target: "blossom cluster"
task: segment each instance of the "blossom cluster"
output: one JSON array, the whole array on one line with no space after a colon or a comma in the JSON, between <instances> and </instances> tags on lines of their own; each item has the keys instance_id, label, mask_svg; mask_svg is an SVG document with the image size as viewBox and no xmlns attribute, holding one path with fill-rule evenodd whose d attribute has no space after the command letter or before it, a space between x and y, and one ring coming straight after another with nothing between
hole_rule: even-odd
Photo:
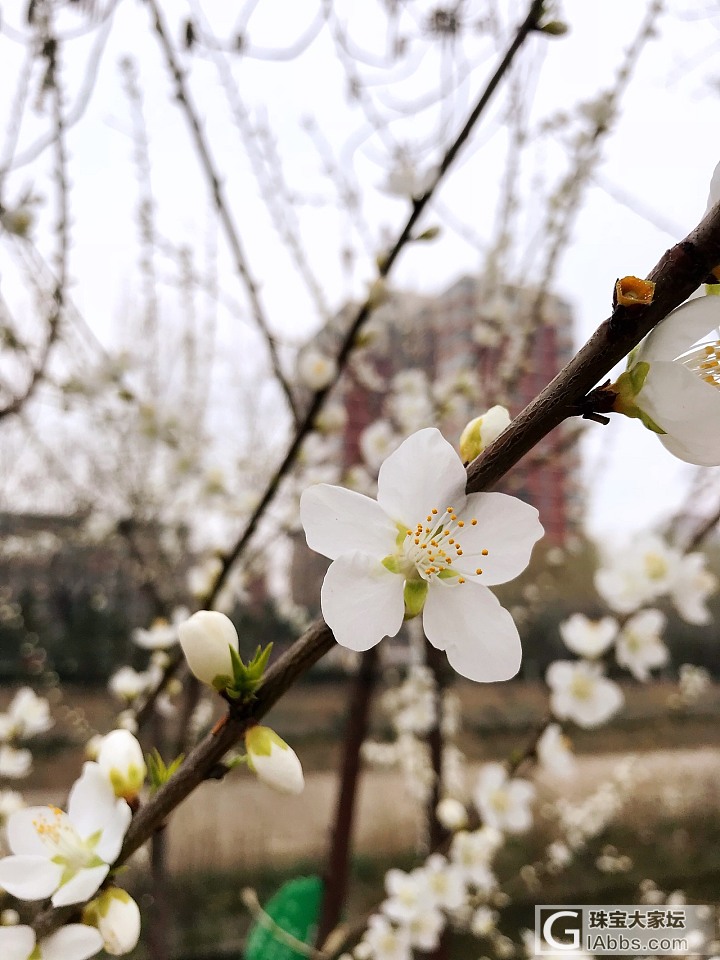
<instances>
[{"instance_id":1,"label":"blossom cluster","mask_svg":"<svg viewBox=\"0 0 720 960\"><path fill-rule=\"evenodd\" d=\"M37 943L33 928L18 924L0 928L0 943L4 956L17 960L84 960L103 949L113 955L125 954L134 949L140 933L140 917L138 907L126 892L110 885L100 892L119 854L132 817L131 804L136 801L147 773L141 747L129 731L115 730L102 740L96 761L85 762L81 775L70 791L67 813L54 806L36 806L16 810L7 818L6 837L10 854L0 859L0 887L17 899L30 901L50 898L54 908L86 903L82 924L69 924ZM42 710L35 710L35 724L44 723Z\"/></svg>"},{"instance_id":2,"label":"blossom cluster","mask_svg":"<svg viewBox=\"0 0 720 960\"><path fill-rule=\"evenodd\" d=\"M490 906L498 884L492 869L493 859L503 841L502 833L494 828L486 826L474 831L460 831L454 836L447 856L433 853L422 866L410 872L392 869L386 874L385 885L387 896L369 922L363 937L352 953L355 960L412 960L414 950L430 951L437 948L442 934L448 923L470 929L477 933L487 933L493 927L494 913Z\"/></svg>"}]
</instances>

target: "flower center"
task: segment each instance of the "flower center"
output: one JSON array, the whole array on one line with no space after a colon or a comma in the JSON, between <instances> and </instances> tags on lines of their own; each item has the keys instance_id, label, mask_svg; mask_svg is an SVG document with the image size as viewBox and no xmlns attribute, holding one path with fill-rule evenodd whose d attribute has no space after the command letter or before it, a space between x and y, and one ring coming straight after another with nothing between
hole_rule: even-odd
<instances>
[{"instance_id":1,"label":"flower center","mask_svg":"<svg viewBox=\"0 0 720 960\"><path fill-rule=\"evenodd\" d=\"M495 811L499 813L506 813L509 807L509 798L507 793L504 789L500 789L493 792L490 799L490 804Z\"/></svg>"},{"instance_id":2,"label":"flower center","mask_svg":"<svg viewBox=\"0 0 720 960\"><path fill-rule=\"evenodd\" d=\"M48 814L43 813L33 820L33 826L41 839L53 853L52 860L61 864L73 873L83 868L101 863L94 851L99 839L99 833L83 840L61 810L55 807L48 806Z\"/></svg>"},{"instance_id":3,"label":"flower center","mask_svg":"<svg viewBox=\"0 0 720 960\"><path fill-rule=\"evenodd\" d=\"M443 579L456 578L458 583L465 584L465 577L452 567L453 563L463 555L461 538L466 522L458 517L453 507L449 506L442 514L434 506L423 522L419 522L414 529L407 529L401 547L399 555L401 570L408 578L414 579L418 577L428 581L435 577ZM480 576L483 571L479 566L475 571L475 576ZM469 522L471 526L477 526L477 520L473 517ZM488 556L488 550L483 549L482 556Z\"/></svg>"},{"instance_id":4,"label":"flower center","mask_svg":"<svg viewBox=\"0 0 720 960\"><path fill-rule=\"evenodd\" d=\"M576 674L572 681L570 688L573 696L579 700L589 700L592 694L594 686L594 682L592 678L581 674Z\"/></svg>"},{"instance_id":5,"label":"flower center","mask_svg":"<svg viewBox=\"0 0 720 960\"><path fill-rule=\"evenodd\" d=\"M647 576L652 580L659 580L666 576L668 569L667 561L661 554L650 552L645 555L644 559Z\"/></svg>"},{"instance_id":6,"label":"flower center","mask_svg":"<svg viewBox=\"0 0 720 960\"><path fill-rule=\"evenodd\" d=\"M720 388L720 341L716 341L696 348L682 358L680 362L688 369L697 375L703 380L716 388Z\"/></svg>"}]
</instances>

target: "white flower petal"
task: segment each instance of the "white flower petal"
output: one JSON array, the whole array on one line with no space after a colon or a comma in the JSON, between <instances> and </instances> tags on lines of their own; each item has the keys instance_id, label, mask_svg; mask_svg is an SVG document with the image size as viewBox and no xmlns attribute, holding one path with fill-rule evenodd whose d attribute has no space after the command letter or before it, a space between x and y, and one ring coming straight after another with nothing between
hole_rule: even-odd
<instances>
[{"instance_id":1,"label":"white flower petal","mask_svg":"<svg viewBox=\"0 0 720 960\"><path fill-rule=\"evenodd\" d=\"M63 812L52 809L47 806L39 806L26 808L16 811L10 818L7 825L7 835L9 846L13 853L23 855L48 857L53 855L55 851L50 846L41 836L36 828L36 823L47 821L50 814L60 823L67 823L67 815Z\"/></svg>"},{"instance_id":2,"label":"white flower petal","mask_svg":"<svg viewBox=\"0 0 720 960\"><path fill-rule=\"evenodd\" d=\"M97 763L86 762L83 767L83 773L71 790L68 804L69 816L80 837L85 839L100 831L101 837L95 849L96 854L110 864L117 858L132 817L131 809L124 800L116 798L112 785Z\"/></svg>"},{"instance_id":3,"label":"white flower petal","mask_svg":"<svg viewBox=\"0 0 720 960\"><path fill-rule=\"evenodd\" d=\"M674 310L654 328L642 343L635 358L635 362L647 361L652 364L656 361L672 361L689 351L692 346L703 339L720 325L720 300L714 296L702 296L691 299Z\"/></svg>"},{"instance_id":4,"label":"white flower petal","mask_svg":"<svg viewBox=\"0 0 720 960\"><path fill-rule=\"evenodd\" d=\"M24 925L0 927L0 956L5 960L27 960L34 949L36 940L35 932L31 927Z\"/></svg>"},{"instance_id":5,"label":"white flower petal","mask_svg":"<svg viewBox=\"0 0 720 960\"><path fill-rule=\"evenodd\" d=\"M339 644L354 650L363 651L373 646L386 636L395 636L402 625L404 614L404 601L403 597L404 581L400 575L391 573L380 563L379 559L360 553L351 553L340 557L333 562L327 572L321 590L321 606L324 617Z\"/></svg>"},{"instance_id":6,"label":"white flower petal","mask_svg":"<svg viewBox=\"0 0 720 960\"><path fill-rule=\"evenodd\" d=\"M99 952L103 946L103 938L96 928L83 924L71 924L63 927L41 941L41 952L42 960L86 960Z\"/></svg>"},{"instance_id":7,"label":"white flower petal","mask_svg":"<svg viewBox=\"0 0 720 960\"><path fill-rule=\"evenodd\" d=\"M413 527L434 507L441 511L450 505L460 509L465 499L466 473L459 456L451 445L436 428L425 428L408 437L382 464L378 477L378 503L393 521Z\"/></svg>"},{"instance_id":8,"label":"white flower petal","mask_svg":"<svg viewBox=\"0 0 720 960\"><path fill-rule=\"evenodd\" d=\"M458 516L465 521L465 526L457 535L457 540L462 544L463 556L455 560L455 568L472 575L477 567L483 570L480 582L487 586L503 583L515 578L527 567L534 545L544 534L537 509L517 498L500 493L479 493L470 495ZM477 525L471 525L471 519L477 519ZM489 552L486 556L481 555L484 548Z\"/></svg>"},{"instance_id":9,"label":"white flower petal","mask_svg":"<svg viewBox=\"0 0 720 960\"><path fill-rule=\"evenodd\" d=\"M398 530L376 501L354 491L326 484L318 484L303 491L300 502L300 515L308 545L311 549L333 560L342 554L352 551L359 551L383 558L393 551Z\"/></svg>"},{"instance_id":10,"label":"white flower petal","mask_svg":"<svg viewBox=\"0 0 720 960\"><path fill-rule=\"evenodd\" d=\"M108 778L96 762L85 762L81 776L74 784L70 792L68 803L68 815L79 836L84 839L101 830L117 816L117 802L113 788Z\"/></svg>"},{"instance_id":11,"label":"white flower petal","mask_svg":"<svg viewBox=\"0 0 720 960\"><path fill-rule=\"evenodd\" d=\"M64 906L87 901L94 895L109 872L109 867L106 863L100 866L82 869L71 879L60 887L52 897L52 904L56 907Z\"/></svg>"},{"instance_id":12,"label":"white flower petal","mask_svg":"<svg viewBox=\"0 0 720 960\"><path fill-rule=\"evenodd\" d=\"M13 896L23 900L43 900L56 890L62 877L63 867L54 863L45 856L20 855L6 857L0 860L0 886Z\"/></svg>"},{"instance_id":13,"label":"white flower petal","mask_svg":"<svg viewBox=\"0 0 720 960\"><path fill-rule=\"evenodd\" d=\"M486 682L511 679L518 672L522 654L519 634L510 613L502 607L496 597L485 587L469 581L464 584L445 584L438 580L431 582L423 613L423 624L428 640L439 649L444 649L450 664L459 674L475 681Z\"/></svg>"}]
</instances>

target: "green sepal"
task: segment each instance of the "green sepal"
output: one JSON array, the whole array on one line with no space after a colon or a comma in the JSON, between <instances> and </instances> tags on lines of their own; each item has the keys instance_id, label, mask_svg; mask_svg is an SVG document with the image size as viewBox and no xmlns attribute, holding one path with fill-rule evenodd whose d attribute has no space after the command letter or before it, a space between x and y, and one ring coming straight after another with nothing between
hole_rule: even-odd
<instances>
[{"instance_id":1,"label":"green sepal","mask_svg":"<svg viewBox=\"0 0 720 960\"><path fill-rule=\"evenodd\" d=\"M629 418L637 418L648 429L655 433L662 435L666 433L648 414L637 405L636 398L642 389L650 369L650 364L644 361L635 364L621 374L611 388L616 394L613 410Z\"/></svg>"},{"instance_id":2,"label":"green sepal","mask_svg":"<svg viewBox=\"0 0 720 960\"><path fill-rule=\"evenodd\" d=\"M639 394L644 384L650 369L650 364L645 361L641 361L634 365L628 372L628 373L635 395Z\"/></svg>"},{"instance_id":3,"label":"green sepal","mask_svg":"<svg viewBox=\"0 0 720 960\"><path fill-rule=\"evenodd\" d=\"M438 578L444 580L459 577L460 575L459 571L452 569L448 567L440 571L437 575Z\"/></svg>"},{"instance_id":4,"label":"green sepal","mask_svg":"<svg viewBox=\"0 0 720 960\"><path fill-rule=\"evenodd\" d=\"M705 289L706 295L711 296L720 296L720 282L715 284L705 284Z\"/></svg>"},{"instance_id":5,"label":"green sepal","mask_svg":"<svg viewBox=\"0 0 720 960\"><path fill-rule=\"evenodd\" d=\"M380 562L390 572L394 574L400 573L400 563L399 558L395 555L389 555Z\"/></svg>"},{"instance_id":6,"label":"green sepal","mask_svg":"<svg viewBox=\"0 0 720 960\"><path fill-rule=\"evenodd\" d=\"M247 758L248 765L253 769L252 760L252 755L261 756L270 756L273 744L284 750L290 750L288 745L273 729L263 725L256 725L249 728L245 734L245 743L249 754Z\"/></svg>"},{"instance_id":7,"label":"green sepal","mask_svg":"<svg viewBox=\"0 0 720 960\"><path fill-rule=\"evenodd\" d=\"M233 673L232 678L227 678L228 681L224 688L227 695L234 700L246 701L252 698L256 690L261 683L274 644L270 643L264 648L258 646L252 660L245 664L236 650L230 646L230 651Z\"/></svg>"},{"instance_id":8,"label":"green sepal","mask_svg":"<svg viewBox=\"0 0 720 960\"><path fill-rule=\"evenodd\" d=\"M403 595L405 607L404 620L411 619L418 615L422 610L424 606L428 591L428 582L421 579L419 580L409 580L405 583Z\"/></svg>"},{"instance_id":9,"label":"green sepal","mask_svg":"<svg viewBox=\"0 0 720 960\"><path fill-rule=\"evenodd\" d=\"M398 530L398 533L396 537L396 546L401 547L408 535L408 530L406 526L396 522L396 526Z\"/></svg>"},{"instance_id":10,"label":"green sepal","mask_svg":"<svg viewBox=\"0 0 720 960\"><path fill-rule=\"evenodd\" d=\"M146 755L150 792L153 793L166 783L177 771L184 761L184 754L181 754L166 765L158 750L154 748L153 752Z\"/></svg>"}]
</instances>

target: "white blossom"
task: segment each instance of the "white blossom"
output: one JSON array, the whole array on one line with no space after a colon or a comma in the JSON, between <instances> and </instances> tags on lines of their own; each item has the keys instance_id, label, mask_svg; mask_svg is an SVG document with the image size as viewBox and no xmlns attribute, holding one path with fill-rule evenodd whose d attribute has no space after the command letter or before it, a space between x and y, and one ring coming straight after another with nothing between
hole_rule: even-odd
<instances>
[{"instance_id":1,"label":"white blossom","mask_svg":"<svg viewBox=\"0 0 720 960\"><path fill-rule=\"evenodd\" d=\"M560 624L559 628L562 639L569 650L579 656L592 659L601 656L612 644L617 634L619 626L616 620L611 617L605 617L597 621L593 621L580 613L575 613L567 620Z\"/></svg>"},{"instance_id":2,"label":"white blossom","mask_svg":"<svg viewBox=\"0 0 720 960\"><path fill-rule=\"evenodd\" d=\"M48 700L37 696L31 688L23 687L15 694L6 712L0 714L0 740L21 739L28 739L41 733L45 732L53 726L53 721L50 715Z\"/></svg>"},{"instance_id":3,"label":"white blossom","mask_svg":"<svg viewBox=\"0 0 720 960\"><path fill-rule=\"evenodd\" d=\"M178 626L189 618L189 611L183 607L174 609L170 623L163 618L159 618L154 621L149 629L138 628L132 632L132 641L141 648L152 650L164 650L176 644L178 640Z\"/></svg>"},{"instance_id":4,"label":"white blossom","mask_svg":"<svg viewBox=\"0 0 720 960\"><path fill-rule=\"evenodd\" d=\"M366 464L371 471L377 471L385 460L397 449L402 438L397 435L388 421L384 420L378 420L363 430L359 440L360 451Z\"/></svg>"},{"instance_id":5,"label":"white blossom","mask_svg":"<svg viewBox=\"0 0 720 960\"><path fill-rule=\"evenodd\" d=\"M52 904L57 907L86 901L95 893L118 855L131 818L130 808L124 800L116 798L109 782L96 763L84 764L82 775L70 792L67 814L55 807L30 807L12 814L7 825L7 836L12 855L0 860L0 885L12 895L24 900L37 900L52 896Z\"/></svg>"},{"instance_id":6,"label":"white blossom","mask_svg":"<svg viewBox=\"0 0 720 960\"><path fill-rule=\"evenodd\" d=\"M406 928L393 926L386 917L375 914L368 920L368 927L360 943L355 949L354 953L357 960L412 960L412 951L409 932Z\"/></svg>"},{"instance_id":7,"label":"white blossom","mask_svg":"<svg viewBox=\"0 0 720 960\"><path fill-rule=\"evenodd\" d=\"M655 327L630 357L627 372L617 385L624 387L615 409L632 416L639 416L647 426L658 431L660 442L674 455L685 462L708 466L720 464L720 343L718 329L720 322L720 300L714 296L702 296L690 300L675 309Z\"/></svg>"},{"instance_id":8,"label":"white blossom","mask_svg":"<svg viewBox=\"0 0 720 960\"><path fill-rule=\"evenodd\" d=\"M666 664L669 656L667 648L660 637L667 621L664 614L657 609L645 609L631 617L622 629L616 645L616 658L619 665L628 669L639 681L647 681L650 676L650 671Z\"/></svg>"},{"instance_id":9,"label":"white blossom","mask_svg":"<svg viewBox=\"0 0 720 960\"><path fill-rule=\"evenodd\" d=\"M149 688L149 676L145 673L141 673L128 666L122 666L113 674L108 683L108 688L111 693L120 700L131 702L141 695Z\"/></svg>"},{"instance_id":10,"label":"white blossom","mask_svg":"<svg viewBox=\"0 0 720 960\"><path fill-rule=\"evenodd\" d=\"M473 796L474 801L485 825L510 833L521 833L527 831L532 823L532 814L530 806L535 796L535 788L530 782L520 779L510 778L504 765L499 763L487 763L482 766Z\"/></svg>"},{"instance_id":11,"label":"white blossom","mask_svg":"<svg viewBox=\"0 0 720 960\"><path fill-rule=\"evenodd\" d=\"M37 943L34 928L23 925L17 925L10 927L0 927L0 955L3 960L85 960L97 954L103 947L102 938L97 930L84 924L68 924Z\"/></svg>"},{"instance_id":12,"label":"white blossom","mask_svg":"<svg viewBox=\"0 0 720 960\"><path fill-rule=\"evenodd\" d=\"M337 372L337 366L334 359L315 347L308 347L302 351L298 359L297 370L299 379L303 385L314 391L322 390L334 380Z\"/></svg>"},{"instance_id":13,"label":"white blossom","mask_svg":"<svg viewBox=\"0 0 720 960\"><path fill-rule=\"evenodd\" d=\"M437 430L430 427L411 436L383 463L378 479L378 502L339 487L321 485L309 488L301 497L301 518L310 547L333 560L322 585L321 604L324 616L340 645L365 651L385 637L397 634L406 616L422 614L424 633L435 647L445 651L452 667L463 676L482 681L508 679L517 672L522 654L517 629L509 613L502 608L488 587L515 578L528 563L533 546L543 532L534 507L500 493L465 494L466 472L457 454Z\"/></svg>"},{"instance_id":14,"label":"white blossom","mask_svg":"<svg viewBox=\"0 0 720 960\"><path fill-rule=\"evenodd\" d=\"M414 875L418 878L435 907L444 910L452 912L461 908L466 899L466 886L464 873L461 868L449 862L445 856L436 853L430 855L423 866L414 871Z\"/></svg>"},{"instance_id":15,"label":"white blossom","mask_svg":"<svg viewBox=\"0 0 720 960\"><path fill-rule=\"evenodd\" d=\"M671 590L676 579L681 563L680 554L668 546L659 536L647 535L635 539L608 557L595 576L595 584L599 593L612 609L619 613L631 613L647 603L651 603Z\"/></svg>"},{"instance_id":16,"label":"white blossom","mask_svg":"<svg viewBox=\"0 0 720 960\"><path fill-rule=\"evenodd\" d=\"M391 869L385 875L385 889L389 896L381 905L382 912L395 922L402 924L407 924L433 906L433 902L423 878L419 872L415 871L408 873L398 869Z\"/></svg>"},{"instance_id":17,"label":"white blossom","mask_svg":"<svg viewBox=\"0 0 720 960\"><path fill-rule=\"evenodd\" d=\"M680 561L670 588L670 595L675 607L682 618L687 622L697 625L704 625L711 622L711 616L706 604L708 597L715 592L717 585L717 578L705 569L705 555L698 553L685 555Z\"/></svg>"},{"instance_id":18,"label":"white blossom","mask_svg":"<svg viewBox=\"0 0 720 960\"><path fill-rule=\"evenodd\" d=\"M478 830L472 831L459 831L453 838L448 859L461 870L466 881L481 891L488 892L495 888L497 882L491 867L492 858L503 843L503 834L493 827L485 826Z\"/></svg>"},{"instance_id":19,"label":"white blossom","mask_svg":"<svg viewBox=\"0 0 720 960\"><path fill-rule=\"evenodd\" d=\"M546 680L552 691L550 701L551 710L558 719L569 719L586 728L598 726L604 723L622 706L624 698L618 685L604 676L600 665L584 661L554 661L547 670Z\"/></svg>"}]
</instances>

